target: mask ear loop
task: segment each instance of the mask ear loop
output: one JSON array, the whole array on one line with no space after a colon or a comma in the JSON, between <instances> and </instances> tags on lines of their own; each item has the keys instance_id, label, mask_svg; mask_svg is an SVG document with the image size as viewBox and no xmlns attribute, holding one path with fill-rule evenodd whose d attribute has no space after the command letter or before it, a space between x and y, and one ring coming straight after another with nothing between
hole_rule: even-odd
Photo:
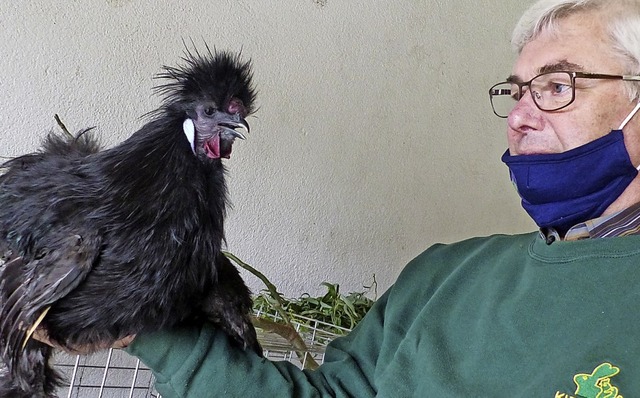
<instances>
[{"instance_id":1,"label":"mask ear loop","mask_svg":"<svg viewBox=\"0 0 640 398\"><path fill-rule=\"evenodd\" d=\"M640 100L637 105L634 108L624 120L621 124L618 130L622 130L626 125L638 111L639 109L640 111ZM635 168L639 171L640 171L640 165Z\"/></svg>"},{"instance_id":2,"label":"mask ear loop","mask_svg":"<svg viewBox=\"0 0 640 398\"><path fill-rule=\"evenodd\" d=\"M637 105L634 108L624 120L621 124L618 130L622 130L626 125L640 109L640 100Z\"/></svg>"}]
</instances>

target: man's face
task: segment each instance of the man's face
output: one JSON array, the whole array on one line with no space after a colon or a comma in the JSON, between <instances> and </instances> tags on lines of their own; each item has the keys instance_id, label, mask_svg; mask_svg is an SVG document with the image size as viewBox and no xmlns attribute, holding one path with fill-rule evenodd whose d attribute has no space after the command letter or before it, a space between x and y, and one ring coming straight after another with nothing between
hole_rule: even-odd
<instances>
[{"instance_id":1,"label":"man's face","mask_svg":"<svg viewBox=\"0 0 640 398\"><path fill-rule=\"evenodd\" d=\"M619 127L621 123L634 106L624 89L624 82L617 80L601 80L576 78L576 99L571 105L559 111L543 112L536 107L529 92L525 93L508 117L508 139L510 154L515 155L553 153L559 153L575 148L600 137ZM513 77L520 81L527 81L544 71L575 71L610 74L620 74L627 73L621 61L612 54L610 42L599 18L583 12L564 19L559 22L558 34L554 35L544 32L525 46L517 59L513 69ZM639 114L624 128L625 142L634 165L640 164Z\"/></svg>"}]
</instances>

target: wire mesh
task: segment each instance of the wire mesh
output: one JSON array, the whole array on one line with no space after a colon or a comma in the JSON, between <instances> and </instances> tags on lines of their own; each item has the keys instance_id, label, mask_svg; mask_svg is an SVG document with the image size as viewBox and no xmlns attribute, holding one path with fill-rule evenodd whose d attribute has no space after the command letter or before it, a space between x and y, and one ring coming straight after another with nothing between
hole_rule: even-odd
<instances>
[{"instance_id":1,"label":"wire mesh","mask_svg":"<svg viewBox=\"0 0 640 398\"><path fill-rule=\"evenodd\" d=\"M306 364L306 362L310 356L320 365L324 360L325 349L329 342L341 335L347 334L350 330L346 328L341 327L314 319L298 315L290 315L290 320L295 329L302 338L307 348L302 359L300 359L291 345L286 339L274 333L269 333L257 328L258 338L263 348L265 357L272 360L285 360L293 363L302 369ZM276 314L258 309L256 316L276 321L280 321L281 317Z\"/></svg>"},{"instance_id":2,"label":"wire mesh","mask_svg":"<svg viewBox=\"0 0 640 398\"><path fill-rule=\"evenodd\" d=\"M160 396L153 387L154 380L151 371L137 359L120 350L110 350L88 356L72 356L60 353L55 358L55 367L64 374L68 384L59 389L58 393L59 397L76 398L98 397L103 398L159 398Z\"/></svg>"},{"instance_id":3,"label":"wire mesh","mask_svg":"<svg viewBox=\"0 0 640 398\"><path fill-rule=\"evenodd\" d=\"M57 392L60 398L162 398L154 388L154 378L148 367L135 358L120 350L110 350L88 356L74 356L58 353L54 359L55 367L64 374L68 384L60 388ZM309 318L292 315L291 322L306 344L307 350L300 359L289 342L280 336L257 328L258 337L263 348L265 357L275 361L280 360L289 361L302 369L310 357L320 364L324 361L324 353L327 344L336 337L348 333L349 329L344 328ZM255 314L271 320L280 320L279 316L259 311Z\"/></svg>"}]
</instances>

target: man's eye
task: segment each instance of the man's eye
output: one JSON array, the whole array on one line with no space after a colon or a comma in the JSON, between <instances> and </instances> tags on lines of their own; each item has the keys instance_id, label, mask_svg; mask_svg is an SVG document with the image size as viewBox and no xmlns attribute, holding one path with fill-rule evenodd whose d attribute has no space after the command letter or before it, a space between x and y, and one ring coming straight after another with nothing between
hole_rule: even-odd
<instances>
[{"instance_id":1,"label":"man's eye","mask_svg":"<svg viewBox=\"0 0 640 398\"><path fill-rule=\"evenodd\" d=\"M557 83L551 83L550 86L550 91L554 94L563 94L569 91L570 91L571 86L569 84L561 83L555 82Z\"/></svg>"}]
</instances>

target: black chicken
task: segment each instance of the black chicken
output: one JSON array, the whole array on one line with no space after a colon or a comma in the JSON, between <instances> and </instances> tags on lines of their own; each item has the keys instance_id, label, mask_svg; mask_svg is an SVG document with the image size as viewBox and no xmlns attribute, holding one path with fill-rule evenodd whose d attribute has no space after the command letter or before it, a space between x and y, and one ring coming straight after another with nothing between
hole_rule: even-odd
<instances>
[{"instance_id":1,"label":"black chicken","mask_svg":"<svg viewBox=\"0 0 640 398\"><path fill-rule=\"evenodd\" d=\"M83 346L104 347L125 336L171 326L180 323L209 320L215 322L241 346L263 355L250 319L251 302L249 291L236 269L221 252L224 236L223 225L227 198L222 158L229 158L235 138L245 138L237 129L249 129L245 117L252 113L255 95L250 64L227 52L211 51L186 51L182 67L165 67L159 77L168 80L156 90L165 97L161 107L150 114L150 121L120 145L101 151L96 139L87 130L71 138L50 134L40 151L15 158L3 164L4 174L0 176L0 254L4 254L4 264L0 268L0 350L7 369L0 371L0 397L52 397L60 379L49 363L51 348L29 337L33 325L42 325L52 340L66 347Z\"/></svg>"}]
</instances>

